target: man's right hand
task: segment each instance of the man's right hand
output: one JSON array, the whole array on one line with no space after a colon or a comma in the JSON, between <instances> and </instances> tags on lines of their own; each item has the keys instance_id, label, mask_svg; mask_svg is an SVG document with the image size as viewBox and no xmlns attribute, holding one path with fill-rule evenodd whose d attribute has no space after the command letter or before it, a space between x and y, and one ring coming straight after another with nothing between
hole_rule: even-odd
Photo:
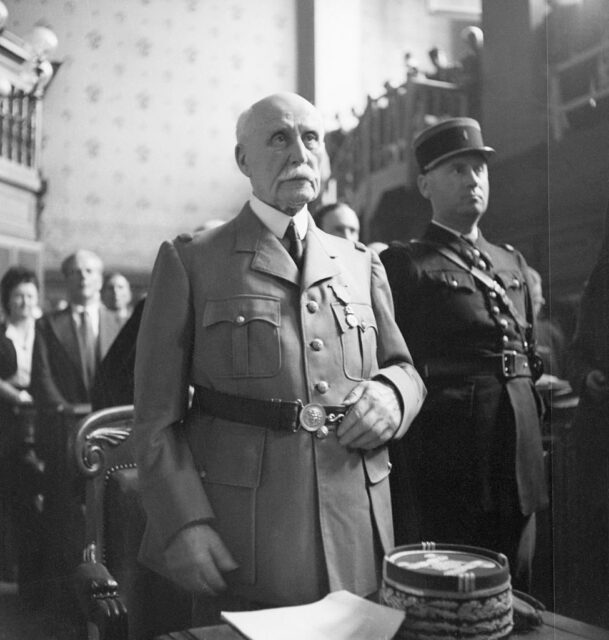
<instances>
[{"instance_id":1,"label":"man's right hand","mask_svg":"<svg viewBox=\"0 0 609 640\"><path fill-rule=\"evenodd\" d=\"M609 383L601 370L593 370L586 376L586 389L587 393L595 402L599 402L608 397L609 397Z\"/></svg>"},{"instance_id":2,"label":"man's right hand","mask_svg":"<svg viewBox=\"0 0 609 640\"><path fill-rule=\"evenodd\" d=\"M189 591L209 595L216 595L227 589L222 573L237 569L238 565L214 529L206 524L197 524L181 530L169 545L164 553L164 557L169 577L180 586Z\"/></svg>"}]
</instances>

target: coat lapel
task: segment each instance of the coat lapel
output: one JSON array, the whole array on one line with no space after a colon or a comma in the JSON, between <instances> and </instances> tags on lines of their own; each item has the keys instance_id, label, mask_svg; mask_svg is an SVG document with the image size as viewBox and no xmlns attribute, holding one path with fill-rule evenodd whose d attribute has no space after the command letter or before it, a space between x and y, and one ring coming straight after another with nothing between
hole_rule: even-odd
<instances>
[{"instance_id":1,"label":"coat lapel","mask_svg":"<svg viewBox=\"0 0 609 640\"><path fill-rule=\"evenodd\" d=\"M65 350L68 357L77 369L82 373L82 364L80 354L80 349L74 323L72 317L70 307L55 315L50 316L49 321L50 325L58 340Z\"/></svg>"},{"instance_id":2,"label":"coat lapel","mask_svg":"<svg viewBox=\"0 0 609 640\"><path fill-rule=\"evenodd\" d=\"M259 219L247 203L235 220L236 228L236 240L235 251L254 253L251 264L252 269L261 272L286 280L296 285L300 285L300 273L294 262L279 240Z\"/></svg>"}]
</instances>

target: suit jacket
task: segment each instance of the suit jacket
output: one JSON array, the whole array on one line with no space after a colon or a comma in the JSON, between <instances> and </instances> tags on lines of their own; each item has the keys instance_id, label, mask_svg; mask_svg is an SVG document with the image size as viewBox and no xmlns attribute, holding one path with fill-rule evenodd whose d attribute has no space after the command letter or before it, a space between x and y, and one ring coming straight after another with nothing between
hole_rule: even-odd
<instances>
[{"instance_id":1,"label":"suit jacket","mask_svg":"<svg viewBox=\"0 0 609 640\"><path fill-rule=\"evenodd\" d=\"M516 480L522 513L527 515L547 505L540 422L541 404L531 377L519 377L503 380L490 374L437 377L426 379L429 396L412 429L420 435L421 473L413 479L428 503L441 492L459 494L461 499L483 505L487 511L496 507L489 495L489 485L499 474ZM430 224L420 242L412 242L407 245L394 244L381 254L394 297L397 321L412 352L415 365L420 372L429 361L460 363L509 350L525 353L525 337L494 293L480 283L468 272L437 252L431 245L436 244L450 248L469 264L477 264L486 255L487 273L499 281L522 318L532 318L525 259L509 245L499 246L488 243L480 233L476 254L472 245L438 225ZM503 402L507 394L507 413Z\"/></svg>"},{"instance_id":2,"label":"suit jacket","mask_svg":"<svg viewBox=\"0 0 609 640\"><path fill-rule=\"evenodd\" d=\"M55 408L61 405L65 406L90 402L90 391L86 385L82 367L76 328L70 307L44 316L37 321L33 355L31 388L36 405L42 408ZM121 327L120 317L100 304L99 341L99 359L103 359Z\"/></svg>"},{"instance_id":3,"label":"suit jacket","mask_svg":"<svg viewBox=\"0 0 609 640\"><path fill-rule=\"evenodd\" d=\"M139 329L145 298L142 298L135 306L131 315L122 327L98 368L91 391L91 402L93 411L108 407L134 404L134 372L137 336Z\"/></svg>"},{"instance_id":4,"label":"suit jacket","mask_svg":"<svg viewBox=\"0 0 609 640\"><path fill-rule=\"evenodd\" d=\"M195 384L243 397L338 404L360 380L376 376L391 382L400 394L405 411L397 436L402 436L419 408L425 392L393 317L392 301L384 270L377 257L364 247L324 234L309 220L301 283L298 270L284 247L246 205L237 217L222 227L162 244L157 258L138 338L136 363L134 439L143 499L148 518L140 558L163 573L163 551L171 537L185 525L198 521L210 521L240 565L231 579L233 592L262 603L291 604L313 601L334 589L347 589L363 595L377 589L381 546L386 551L393 543L388 476L390 469L386 447L365 453L341 447L333 434L322 440L305 431L273 431L257 426L225 420L201 413L196 402L187 412L187 385ZM360 321L356 328L346 322L346 304Z\"/></svg>"}]
</instances>

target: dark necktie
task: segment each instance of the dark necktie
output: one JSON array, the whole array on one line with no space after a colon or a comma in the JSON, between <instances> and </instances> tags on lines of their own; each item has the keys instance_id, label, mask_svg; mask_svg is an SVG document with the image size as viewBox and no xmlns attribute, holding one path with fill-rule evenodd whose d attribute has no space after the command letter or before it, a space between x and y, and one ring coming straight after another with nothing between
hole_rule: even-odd
<instances>
[{"instance_id":1,"label":"dark necktie","mask_svg":"<svg viewBox=\"0 0 609 640\"><path fill-rule=\"evenodd\" d=\"M288 240L288 251L298 268L300 269L302 265L303 251L303 244L298 234L294 220L290 220L284 237Z\"/></svg>"},{"instance_id":2,"label":"dark necktie","mask_svg":"<svg viewBox=\"0 0 609 640\"><path fill-rule=\"evenodd\" d=\"M81 344L81 355L85 377L86 388L90 388L95 374L96 362L96 340L89 312L84 310L80 312L80 325L79 329Z\"/></svg>"}]
</instances>

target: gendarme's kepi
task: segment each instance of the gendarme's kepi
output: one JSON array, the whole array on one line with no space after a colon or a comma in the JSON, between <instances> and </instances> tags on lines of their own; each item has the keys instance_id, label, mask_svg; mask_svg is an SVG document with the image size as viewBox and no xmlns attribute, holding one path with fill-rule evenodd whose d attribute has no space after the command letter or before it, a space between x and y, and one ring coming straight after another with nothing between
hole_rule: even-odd
<instances>
[{"instance_id":1,"label":"gendarme's kepi","mask_svg":"<svg viewBox=\"0 0 609 640\"><path fill-rule=\"evenodd\" d=\"M415 138L413 145L415 156L421 172L425 173L450 157L466 153L479 152L487 159L495 152L494 148L484 145L480 124L472 118L460 117L445 120L424 130Z\"/></svg>"}]
</instances>

